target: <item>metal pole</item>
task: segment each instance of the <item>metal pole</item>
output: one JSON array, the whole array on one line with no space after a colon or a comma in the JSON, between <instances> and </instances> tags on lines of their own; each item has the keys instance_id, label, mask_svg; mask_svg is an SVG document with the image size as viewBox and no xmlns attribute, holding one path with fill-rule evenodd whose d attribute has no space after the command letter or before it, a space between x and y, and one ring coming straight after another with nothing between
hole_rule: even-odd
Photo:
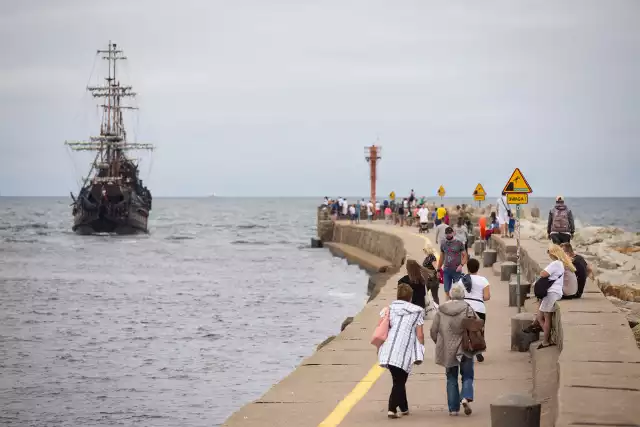
<instances>
[{"instance_id":1,"label":"metal pole","mask_svg":"<svg viewBox=\"0 0 640 427\"><path fill-rule=\"evenodd\" d=\"M519 203L516 207L516 236L517 250L516 254L517 258L517 286L516 293L518 313L522 312L521 311L521 264L520 241L520 206Z\"/></svg>"},{"instance_id":2,"label":"metal pole","mask_svg":"<svg viewBox=\"0 0 640 427\"><path fill-rule=\"evenodd\" d=\"M377 164L377 152L375 144L374 146L370 147L370 158L371 156L370 165L370 198L375 207L376 201L376 182L377 178L376 174Z\"/></svg>"}]
</instances>

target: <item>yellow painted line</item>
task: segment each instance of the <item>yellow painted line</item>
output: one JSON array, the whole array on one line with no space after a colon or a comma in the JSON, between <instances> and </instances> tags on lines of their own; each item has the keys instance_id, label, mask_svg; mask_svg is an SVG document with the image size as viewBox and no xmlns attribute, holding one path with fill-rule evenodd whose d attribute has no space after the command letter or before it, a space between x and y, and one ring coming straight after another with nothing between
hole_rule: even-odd
<instances>
[{"instance_id":1,"label":"yellow painted line","mask_svg":"<svg viewBox=\"0 0 640 427\"><path fill-rule=\"evenodd\" d=\"M380 377L385 370L385 369L376 364L371 368L367 374L353 389L319 425L318 427L337 427L356 404L363 398L373 385Z\"/></svg>"},{"instance_id":2,"label":"yellow painted line","mask_svg":"<svg viewBox=\"0 0 640 427\"><path fill-rule=\"evenodd\" d=\"M365 376L339 404L334 409L317 427L337 427L344 419L353 408L368 392L374 384L381 376L385 369L376 364L368 372ZM419 235L417 236L422 237L431 247L431 241L425 236ZM439 254L435 253L436 259L439 259Z\"/></svg>"}]
</instances>

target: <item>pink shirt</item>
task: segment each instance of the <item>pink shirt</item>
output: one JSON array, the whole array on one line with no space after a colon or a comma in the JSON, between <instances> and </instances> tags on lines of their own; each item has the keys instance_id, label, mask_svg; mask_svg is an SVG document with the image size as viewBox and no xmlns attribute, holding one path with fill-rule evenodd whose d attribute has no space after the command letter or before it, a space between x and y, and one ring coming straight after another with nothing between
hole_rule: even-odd
<instances>
[{"instance_id":1,"label":"pink shirt","mask_svg":"<svg viewBox=\"0 0 640 427\"><path fill-rule=\"evenodd\" d=\"M384 211L385 215L391 215L392 213L391 209L388 206Z\"/></svg>"}]
</instances>

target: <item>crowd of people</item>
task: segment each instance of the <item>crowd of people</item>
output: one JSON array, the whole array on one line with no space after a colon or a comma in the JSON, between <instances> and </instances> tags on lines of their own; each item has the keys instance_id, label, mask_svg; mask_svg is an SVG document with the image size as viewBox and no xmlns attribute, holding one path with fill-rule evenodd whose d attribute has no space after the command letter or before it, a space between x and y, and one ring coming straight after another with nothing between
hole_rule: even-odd
<instances>
[{"instance_id":1,"label":"crowd of people","mask_svg":"<svg viewBox=\"0 0 640 427\"><path fill-rule=\"evenodd\" d=\"M464 344L468 339L469 318L486 322L487 316L486 302L491 298L490 284L486 277L479 275L480 265L478 260L469 256L467 243L470 229L461 215L454 227L449 226L446 209L442 206L432 211L436 229L436 245L439 249L439 257L429 245L424 248L425 258L421 265L411 258L406 264L407 274L398 280L397 298L380 316L388 315L388 339L379 347L378 364L390 371L393 382L388 404L388 418L398 418L409 414L406 384L413 366L423 363L425 347L424 323L429 304L429 295L437 308L428 335L435 344L434 362L444 368L449 415L456 416L462 411L467 415L472 415L471 404L474 400L474 363L485 361L484 349L472 351ZM556 301L582 297L588 277L594 274L583 256L575 253L570 241L575 231L573 216L560 195L549 214L547 232L551 242L547 252L551 261L540 273L534 291L540 302L535 322L526 331L544 333L538 349L554 345L551 341L551 323ZM506 237L513 237L512 212L503 196L504 205L491 214L489 230L481 219L479 224L483 238L489 238L494 233ZM440 283L444 288L444 302L440 304L439 291ZM543 283L543 291L539 293L538 282ZM484 325L481 333L484 341Z\"/></svg>"},{"instance_id":2,"label":"crowd of people","mask_svg":"<svg viewBox=\"0 0 640 427\"><path fill-rule=\"evenodd\" d=\"M393 383L388 404L388 418L395 418L410 415L406 390L406 383L413 366L424 362L425 336L423 328L429 292L437 308L428 334L435 344L434 363L443 367L447 385L446 390L449 414L456 417L461 411L470 416L472 412L471 404L474 399L474 361L484 362L483 349L475 350L467 348L463 343L467 332L466 319L478 319L484 322L486 318L485 302L490 299L490 288L488 280L479 274L480 263L475 258L453 257L444 264L460 275L451 288L445 288L446 302L438 306L438 282L436 273L441 265L433 250L428 246L424 248L425 256L422 266L415 260L408 260L406 266L407 274L398 280L397 299L380 313L383 320L389 322L388 336L379 349L378 356L379 364L390 371ZM448 257L444 249L439 259ZM462 268L466 266L468 274L462 275ZM454 242L453 233L449 233Z\"/></svg>"},{"instance_id":3,"label":"crowd of people","mask_svg":"<svg viewBox=\"0 0 640 427\"><path fill-rule=\"evenodd\" d=\"M397 200L385 200L381 203L363 199L358 200L354 203L350 203L346 198L339 197L333 200L325 196L323 206L330 211L332 220L348 220L352 223L359 223L365 219L369 222L384 219L385 223L394 225L416 227L419 233L428 233L430 228L434 225L438 234L444 236L443 232L446 227L450 225L450 214L442 203L438 208L435 204L428 204L426 197L417 198L412 189L410 196ZM466 244L471 228L471 222L467 216L458 217L458 223L454 226L457 238L461 239ZM458 213L466 213L466 205L454 207Z\"/></svg>"}]
</instances>

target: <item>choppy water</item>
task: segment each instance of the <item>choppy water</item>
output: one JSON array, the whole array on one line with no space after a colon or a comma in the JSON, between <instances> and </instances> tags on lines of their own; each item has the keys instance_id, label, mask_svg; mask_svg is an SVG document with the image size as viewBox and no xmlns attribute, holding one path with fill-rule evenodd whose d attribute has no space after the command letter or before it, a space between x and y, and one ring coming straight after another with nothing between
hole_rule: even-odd
<instances>
[{"instance_id":1,"label":"choppy water","mask_svg":"<svg viewBox=\"0 0 640 427\"><path fill-rule=\"evenodd\" d=\"M287 374L325 338L338 332L342 319L359 311L366 300L367 274L322 250L309 250L309 238L315 234L315 199L194 199L155 199L149 235L132 237L78 236L71 233L68 199L0 199L0 425L21 426L210 426L219 424L237 408L254 399Z\"/></svg>"}]
</instances>

